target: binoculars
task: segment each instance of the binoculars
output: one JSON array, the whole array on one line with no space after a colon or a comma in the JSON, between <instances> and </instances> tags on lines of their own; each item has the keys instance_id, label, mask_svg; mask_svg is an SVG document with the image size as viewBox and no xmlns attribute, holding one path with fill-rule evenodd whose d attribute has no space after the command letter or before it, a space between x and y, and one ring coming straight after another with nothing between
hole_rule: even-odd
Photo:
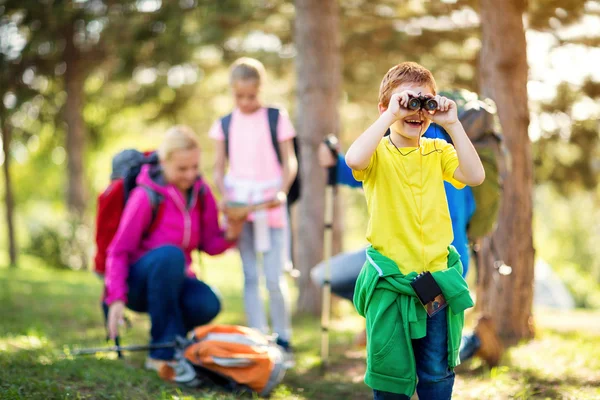
<instances>
[{"instance_id":1,"label":"binoculars","mask_svg":"<svg viewBox=\"0 0 600 400\"><path fill-rule=\"evenodd\" d=\"M407 108L411 110L416 110L423 109L427 111L435 111L438 107L438 103L436 100L422 96L417 97L411 97L408 102Z\"/></svg>"}]
</instances>

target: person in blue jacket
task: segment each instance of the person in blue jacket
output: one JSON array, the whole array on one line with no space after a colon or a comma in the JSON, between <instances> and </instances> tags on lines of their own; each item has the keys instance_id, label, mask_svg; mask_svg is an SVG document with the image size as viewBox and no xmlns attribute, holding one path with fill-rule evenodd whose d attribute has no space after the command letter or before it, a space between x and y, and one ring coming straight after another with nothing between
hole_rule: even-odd
<instances>
[{"instance_id":1,"label":"person in blue jacket","mask_svg":"<svg viewBox=\"0 0 600 400\"><path fill-rule=\"evenodd\" d=\"M463 189L457 189L445 181L446 194L454 235L453 246L458 250L463 266L463 277L467 276L470 263L470 252L467 234L467 227L476 207L472 189L468 186ZM499 363L503 350L494 328L491 318L483 316L478 321L475 331L471 334L463 336L461 345L460 358L464 361L476 355L481 357L489 366L495 366ZM365 247L355 251L338 254L330 259L331 278L331 289L333 293L352 302L357 278L366 260ZM337 158L324 142L318 149L319 164L324 168L337 167L337 184L345 185L354 188L362 188L362 183L354 179L351 168L346 165L344 154L337 149ZM423 136L430 138L441 138L451 143L450 137L442 128L432 123ZM325 264L321 262L311 270L311 277L314 283L319 287L323 285ZM355 340L356 344L363 346L366 342L366 335L363 330Z\"/></svg>"}]
</instances>

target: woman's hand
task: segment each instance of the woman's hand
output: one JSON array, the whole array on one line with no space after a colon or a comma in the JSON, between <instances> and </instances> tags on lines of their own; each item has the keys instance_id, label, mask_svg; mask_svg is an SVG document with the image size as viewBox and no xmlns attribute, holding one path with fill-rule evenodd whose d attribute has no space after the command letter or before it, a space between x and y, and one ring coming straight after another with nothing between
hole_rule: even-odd
<instances>
[{"instance_id":1,"label":"woman's hand","mask_svg":"<svg viewBox=\"0 0 600 400\"><path fill-rule=\"evenodd\" d=\"M118 335L118 326L122 324L123 320L125 304L123 301L115 301L109 306L108 317L108 325L109 337L114 340Z\"/></svg>"},{"instance_id":2,"label":"woman's hand","mask_svg":"<svg viewBox=\"0 0 600 400\"><path fill-rule=\"evenodd\" d=\"M239 237L243 229L246 219L247 218L241 219L228 219L225 234L225 239L231 242L236 241Z\"/></svg>"}]
</instances>

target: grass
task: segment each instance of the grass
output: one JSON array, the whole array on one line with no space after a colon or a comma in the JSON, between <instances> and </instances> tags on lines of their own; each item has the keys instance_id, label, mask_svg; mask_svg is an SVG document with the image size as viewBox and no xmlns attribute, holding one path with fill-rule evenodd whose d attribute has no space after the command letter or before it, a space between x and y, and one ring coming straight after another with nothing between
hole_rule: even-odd
<instances>
[{"instance_id":1,"label":"grass","mask_svg":"<svg viewBox=\"0 0 600 400\"><path fill-rule=\"evenodd\" d=\"M99 301L101 282L93 274L49 269L44 267L39 260L23 257L19 269L0 268L0 399L234 399L231 395L180 388L162 381L156 375L141 368L145 353L129 353L124 360L117 360L113 354L100 354L94 357L71 357L69 351L79 347L105 346ZM600 314L583 311L561 314L539 311L537 316L538 334L535 340L514 348L506 355L502 366L489 370L476 360L459 368L455 388L455 399L600 399ZM313 317L299 316L294 318L294 343L297 349L297 364L270 398L277 399L369 399L372 391L363 384L365 351L351 347L353 337L361 328L363 321L353 313L350 305L340 302L333 322L331 366L327 374L322 375L319 366L319 320ZM221 257L204 259L203 271L208 282L216 286L224 297L224 311L218 318L218 323L243 323L241 273L236 255L231 254ZM131 313L132 327L123 333L125 345L146 343L149 324L147 316Z\"/></svg>"}]
</instances>

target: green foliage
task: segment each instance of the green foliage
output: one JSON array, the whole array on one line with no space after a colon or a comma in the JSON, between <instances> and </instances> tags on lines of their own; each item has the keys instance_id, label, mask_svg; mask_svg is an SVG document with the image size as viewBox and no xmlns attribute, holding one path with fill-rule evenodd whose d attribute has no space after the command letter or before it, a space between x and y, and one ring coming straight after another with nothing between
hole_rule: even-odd
<instances>
[{"instance_id":1,"label":"green foliage","mask_svg":"<svg viewBox=\"0 0 600 400\"><path fill-rule=\"evenodd\" d=\"M73 218L61 219L57 219L53 222L43 221L37 215L35 219L30 221L28 229L29 237L29 242L25 250L26 253L44 260L46 265L53 268L78 270L86 268L91 257L91 252L93 249L93 237L88 226L85 225Z\"/></svg>"},{"instance_id":2,"label":"green foliage","mask_svg":"<svg viewBox=\"0 0 600 400\"><path fill-rule=\"evenodd\" d=\"M574 108L576 103L580 103L585 100L594 101L598 99L597 84L589 80L584 83L585 90L564 82L558 86L556 98L551 101L541 105L541 117L553 122L546 125L539 140L534 145L534 163L536 167L535 173L536 183L551 182L561 194L567 196L574 191L581 188L592 191L598 185L598 175L600 171L596 161L600 152L600 138L598 134L598 121L594 118L579 120L574 118Z\"/></svg>"},{"instance_id":3,"label":"green foliage","mask_svg":"<svg viewBox=\"0 0 600 400\"><path fill-rule=\"evenodd\" d=\"M579 21L584 14L586 1L576 0L537 0L528 2L529 7L528 12L530 27L537 30L556 29L561 26L566 26Z\"/></svg>"},{"instance_id":4,"label":"green foliage","mask_svg":"<svg viewBox=\"0 0 600 400\"><path fill-rule=\"evenodd\" d=\"M595 308L600 308L600 249L597 242L597 228L600 224L600 214L598 210L597 195L580 190L571 193L568 199L561 196L556 191L549 183L537 188L535 194L534 237L537 256L548 262L567 286L573 296L578 307Z\"/></svg>"}]
</instances>

